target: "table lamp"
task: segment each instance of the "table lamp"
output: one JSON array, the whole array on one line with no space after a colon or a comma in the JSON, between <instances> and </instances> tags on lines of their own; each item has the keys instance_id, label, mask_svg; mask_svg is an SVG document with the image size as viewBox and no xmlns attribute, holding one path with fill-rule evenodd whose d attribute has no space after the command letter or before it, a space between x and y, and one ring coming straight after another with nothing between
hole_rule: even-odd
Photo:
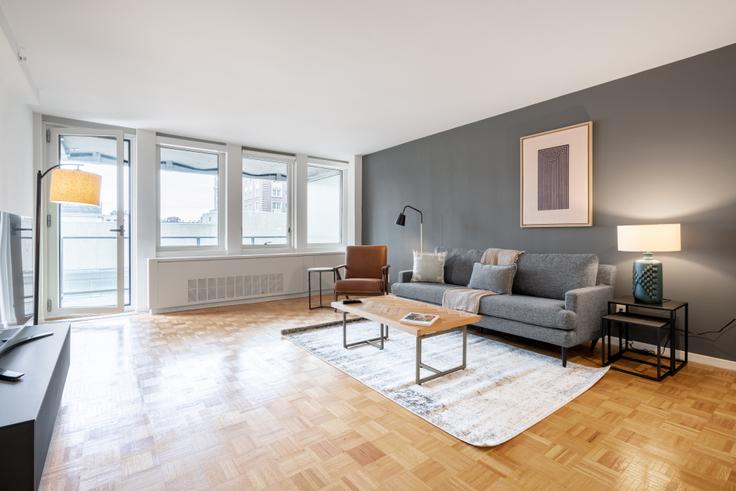
<instances>
[{"instance_id":1,"label":"table lamp","mask_svg":"<svg viewBox=\"0 0 736 491\"><path fill-rule=\"evenodd\" d=\"M63 169L60 165L56 165L43 172L38 170L36 186L36 208L34 233L35 237L34 258L34 295L33 324L38 325L39 303L40 253L41 207L42 179L51 172L51 179L49 197L49 202L69 204L78 204L100 206L101 175L82 171L75 169Z\"/></svg>"},{"instance_id":2,"label":"table lamp","mask_svg":"<svg viewBox=\"0 0 736 491\"><path fill-rule=\"evenodd\" d=\"M623 225L617 227L618 250L629 252L643 252L643 258L636 260L633 264L633 282L632 287L633 295L636 301L647 304L661 304L663 300L663 270L661 262L653 258L653 252L669 252L681 250L681 241L680 224L657 224L653 225Z\"/></svg>"}]
</instances>

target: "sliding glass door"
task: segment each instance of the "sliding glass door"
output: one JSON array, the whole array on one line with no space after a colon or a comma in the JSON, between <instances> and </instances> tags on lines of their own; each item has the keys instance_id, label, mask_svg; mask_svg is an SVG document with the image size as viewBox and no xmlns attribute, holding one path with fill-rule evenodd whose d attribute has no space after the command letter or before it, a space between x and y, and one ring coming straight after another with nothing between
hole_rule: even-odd
<instances>
[{"instance_id":1,"label":"sliding glass door","mask_svg":"<svg viewBox=\"0 0 736 491\"><path fill-rule=\"evenodd\" d=\"M75 168L101 175L101 207L49 203L46 230L48 252L47 257L46 305L41 304L50 318L77 315L89 315L120 312L130 303L130 177L131 143L121 131L62 128L48 132L49 155L48 167L59 164L66 168Z\"/></svg>"}]
</instances>

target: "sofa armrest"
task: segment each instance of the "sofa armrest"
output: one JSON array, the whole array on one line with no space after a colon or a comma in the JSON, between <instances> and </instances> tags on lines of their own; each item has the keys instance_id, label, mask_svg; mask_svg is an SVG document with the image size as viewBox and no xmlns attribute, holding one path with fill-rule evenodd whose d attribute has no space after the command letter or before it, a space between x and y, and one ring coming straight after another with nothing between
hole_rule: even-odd
<instances>
[{"instance_id":1,"label":"sofa armrest","mask_svg":"<svg viewBox=\"0 0 736 491\"><path fill-rule=\"evenodd\" d=\"M406 270L402 271L399 271L398 278L398 282L401 283L407 283L411 281L413 270Z\"/></svg>"},{"instance_id":2,"label":"sofa armrest","mask_svg":"<svg viewBox=\"0 0 736 491\"><path fill-rule=\"evenodd\" d=\"M568 291L565 295L565 309L575 312L577 319L577 327L578 343L582 343L590 340L597 339L600 335L601 320L602 316L607 314L608 310L608 301L613 298L613 287L609 285L597 285L599 286L586 287Z\"/></svg>"}]
</instances>

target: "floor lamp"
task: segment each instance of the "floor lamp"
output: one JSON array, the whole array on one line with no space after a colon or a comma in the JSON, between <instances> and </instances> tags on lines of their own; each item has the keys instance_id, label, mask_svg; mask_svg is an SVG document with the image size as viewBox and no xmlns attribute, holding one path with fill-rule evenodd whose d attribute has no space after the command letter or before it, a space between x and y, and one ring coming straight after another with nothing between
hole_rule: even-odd
<instances>
[{"instance_id":1,"label":"floor lamp","mask_svg":"<svg viewBox=\"0 0 736 491\"><path fill-rule=\"evenodd\" d=\"M405 213L407 208L411 209L420 214L420 254L423 253L423 215L422 211L410 205L405 205L400 213L397 218L395 224L404 227L406 218Z\"/></svg>"},{"instance_id":2,"label":"floor lamp","mask_svg":"<svg viewBox=\"0 0 736 491\"><path fill-rule=\"evenodd\" d=\"M74 169L63 169L60 165L56 165L43 172L38 170L36 181L36 194L34 258L34 295L33 324L38 325L39 309L39 303L41 232L41 205L42 183L43 178L50 173L51 175L49 202L64 204L76 204L100 206L101 175L99 175Z\"/></svg>"}]
</instances>

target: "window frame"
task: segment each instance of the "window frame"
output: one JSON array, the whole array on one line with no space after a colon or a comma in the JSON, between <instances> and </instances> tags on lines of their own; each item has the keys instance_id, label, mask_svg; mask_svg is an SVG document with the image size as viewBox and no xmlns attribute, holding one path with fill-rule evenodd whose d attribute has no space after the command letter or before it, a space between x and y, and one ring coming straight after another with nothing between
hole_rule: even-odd
<instances>
[{"instance_id":1,"label":"window frame","mask_svg":"<svg viewBox=\"0 0 736 491\"><path fill-rule=\"evenodd\" d=\"M243 223L245 219L244 212L241 216L240 225L240 244L242 250L247 251L286 250L291 251L295 249L295 232L296 228L294 222L297 215L295 211L296 204L295 195L296 164L297 160L296 155L252 150L243 148L241 153L240 166L240 179L239 186L243 192L243 161L247 158L258 160L268 161L276 163L286 164L287 168L287 183L285 196L287 200L287 239L286 244L247 244L243 243L244 231ZM241 201L239 205L242 213L245 196L244 192L241 193Z\"/></svg>"},{"instance_id":2,"label":"window frame","mask_svg":"<svg viewBox=\"0 0 736 491\"><path fill-rule=\"evenodd\" d=\"M307 157L305 165L305 186L306 198L304 202L305 209L305 221L304 226L306 230L305 240L307 249L326 249L345 246L347 245L348 219L347 199L348 193L348 176L349 164L345 162L313 157ZM315 167L336 170L340 171L341 175L340 198L340 240L337 242L324 243L320 242L309 242L309 180L308 173L310 166Z\"/></svg>"},{"instance_id":3,"label":"window frame","mask_svg":"<svg viewBox=\"0 0 736 491\"><path fill-rule=\"evenodd\" d=\"M161 136L157 136L156 143L156 245L157 255L165 256L169 253L176 253L184 251L193 254L207 254L223 252L226 250L225 236L226 204L225 198L227 154L225 145ZM217 177L218 182L217 189L218 220L217 227L217 245L199 245L166 246L161 244L161 148L166 148L191 151L216 155L218 168Z\"/></svg>"}]
</instances>

